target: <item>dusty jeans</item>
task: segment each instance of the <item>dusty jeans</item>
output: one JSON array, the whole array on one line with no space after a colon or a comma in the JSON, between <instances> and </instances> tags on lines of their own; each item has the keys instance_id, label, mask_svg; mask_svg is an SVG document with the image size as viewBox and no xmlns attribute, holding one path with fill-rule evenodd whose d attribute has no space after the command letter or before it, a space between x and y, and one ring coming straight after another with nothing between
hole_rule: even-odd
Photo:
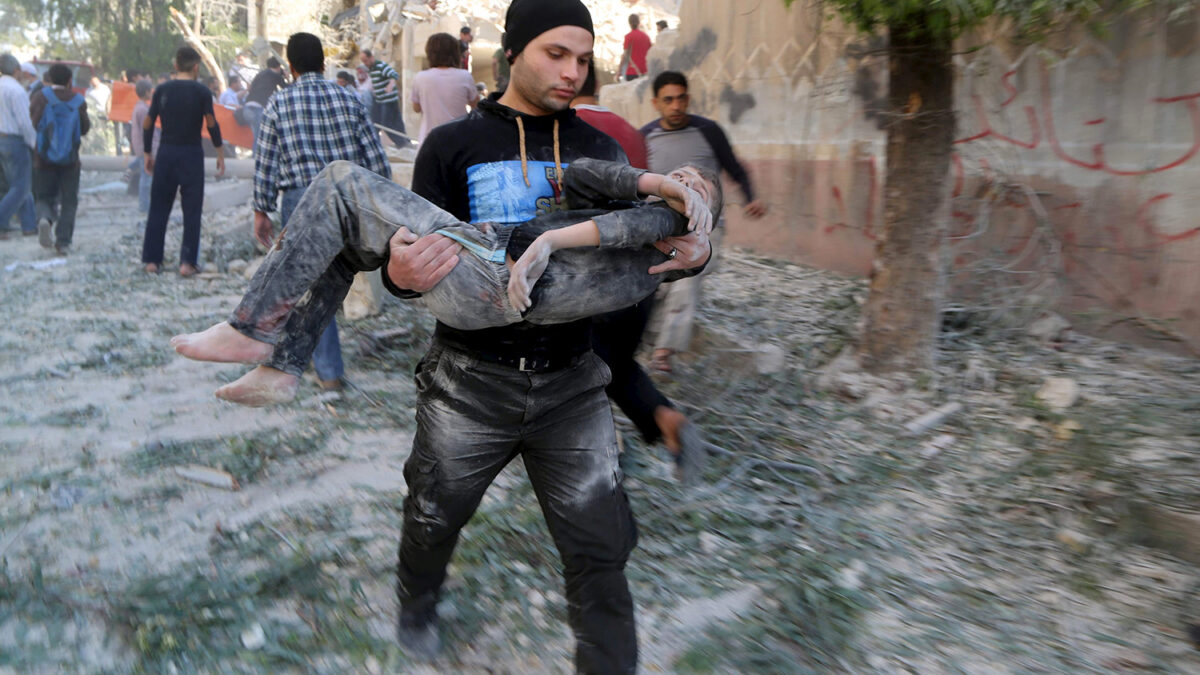
<instances>
[{"instance_id":1,"label":"dusty jeans","mask_svg":"<svg viewBox=\"0 0 1200 675\"><path fill-rule=\"evenodd\" d=\"M636 527L623 487L611 410L604 392L610 372L600 359L588 351L569 367L546 373L522 372L435 344L416 368L417 429L404 473L408 485L398 566L397 598L407 611L427 611L435 605L461 528L471 518L488 486L508 462L521 455L563 565L569 621L577 641L576 666L581 673L633 673L636 667L637 649L632 599L623 571L636 541Z\"/></svg>"},{"instance_id":2,"label":"dusty jeans","mask_svg":"<svg viewBox=\"0 0 1200 675\"><path fill-rule=\"evenodd\" d=\"M510 306L507 296L509 270L503 261L507 250L519 256L522 246L509 247L509 239L518 235L525 245L544 230L594 218L601 225L602 239L619 247L657 240L681 228L681 216L660 205L609 213L598 209L551 213L519 226L478 227L461 222L410 191L360 166L340 161L329 164L309 186L229 321L242 334L276 346L270 366L299 375L311 358L321 331L328 325L348 291L355 272L378 269L384 262L391 236L403 225L418 235L441 233L467 246L453 271L423 296L426 307L444 324L467 331L528 320L533 323L562 323L629 306L652 294L660 280L645 271L665 257L652 247L559 250L533 292L534 307L523 316Z\"/></svg>"}]
</instances>

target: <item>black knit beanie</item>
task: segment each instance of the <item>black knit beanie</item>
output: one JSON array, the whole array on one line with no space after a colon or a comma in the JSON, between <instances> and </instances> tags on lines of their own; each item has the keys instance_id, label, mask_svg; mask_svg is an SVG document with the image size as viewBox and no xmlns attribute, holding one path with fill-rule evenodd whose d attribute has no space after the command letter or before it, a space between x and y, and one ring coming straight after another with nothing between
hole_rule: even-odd
<instances>
[{"instance_id":1,"label":"black knit beanie","mask_svg":"<svg viewBox=\"0 0 1200 675\"><path fill-rule=\"evenodd\" d=\"M594 35L593 23L589 11L580 0L513 0L507 12L505 28L504 49L509 52L510 63L530 42L543 33L560 26L579 26Z\"/></svg>"}]
</instances>

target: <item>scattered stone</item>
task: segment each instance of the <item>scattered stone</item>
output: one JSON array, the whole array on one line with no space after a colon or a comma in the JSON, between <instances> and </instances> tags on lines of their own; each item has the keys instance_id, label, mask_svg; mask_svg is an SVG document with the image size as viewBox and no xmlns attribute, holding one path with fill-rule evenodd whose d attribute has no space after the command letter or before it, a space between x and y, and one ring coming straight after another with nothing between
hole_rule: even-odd
<instances>
[{"instance_id":1,"label":"scattered stone","mask_svg":"<svg viewBox=\"0 0 1200 675\"><path fill-rule=\"evenodd\" d=\"M782 372L786 369L787 355L784 349L777 345L773 344L764 344L757 349L754 359L755 365L758 374L763 375L769 375Z\"/></svg>"},{"instance_id":2,"label":"scattered stone","mask_svg":"<svg viewBox=\"0 0 1200 675\"><path fill-rule=\"evenodd\" d=\"M931 459L942 453L945 450L952 446L956 438L949 434L940 434L924 444L920 450L920 454L923 459Z\"/></svg>"},{"instance_id":3,"label":"scattered stone","mask_svg":"<svg viewBox=\"0 0 1200 675\"><path fill-rule=\"evenodd\" d=\"M246 261L239 258L238 259L234 259L228 262L227 266L228 274L237 276L243 275L250 264Z\"/></svg>"},{"instance_id":4,"label":"scattered stone","mask_svg":"<svg viewBox=\"0 0 1200 675\"><path fill-rule=\"evenodd\" d=\"M837 574L836 582L838 586L850 590L858 590L862 588L863 584L863 580L869 570L867 563L860 559L856 559L849 565L841 569Z\"/></svg>"},{"instance_id":5,"label":"scattered stone","mask_svg":"<svg viewBox=\"0 0 1200 675\"><path fill-rule=\"evenodd\" d=\"M723 547L723 540L718 536L709 532L701 532L698 537L701 550L707 555L714 554Z\"/></svg>"},{"instance_id":6,"label":"scattered stone","mask_svg":"<svg viewBox=\"0 0 1200 675\"><path fill-rule=\"evenodd\" d=\"M1058 424L1054 428L1054 437L1058 440L1063 441L1067 441L1071 439L1075 432L1082 430L1082 425L1074 419L1068 419Z\"/></svg>"},{"instance_id":7,"label":"scattered stone","mask_svg":"<svg viewBox=\"0 0 1200 675\"><path fill-rule=\"evenodd\" d=\"M1056 539L1077 554L1085 554L1090 548L1091 542L1089 537L1075 530L1067 528L1062 528L1056 534Z\"/></svg>"},{"instance_id":8,"label":"scattered stone","mask_svg":"<svg viewBox=\"0 0 1200 675\"><path fill-rule=\"evenodd\" d=\"M1056 313L1048 313L1031 324L1027 331L1030 336L1045 344L1060 341L1065 332L1071 328L1071 323Z\"/></svg>"},{"instance_id":9,"label":"scattered stone","mask_svg":"<svg viewBox=\"0 0 1200 675\"><path fill-rule=\"evenodd\" d=\"M241 633L241 642L246 649L253 650L257 650L265 646L266 642L265 632L261 625L256 622Z\"/></svg>"},{"instance_id":10,"label":"scattered stone","mask_svg":"<svg viewBox=\"0 0 1200 675\"><path fill-rule=\"evenodd\" d=\"M1040 389L1036 392L1035 396L1053 410L1061 412L1074 405L1079 397L1079 387L1077 382L1070 378L1060 377L1049 377L1044 382Z\"/></svg>"},{"instance_id":11,"label":"scattered stone","mask_svg":"<svg viewBox=\"0 0 1200 675\"><path fill-rule=\"evenodd\" d=\"M905 425L905 432L909 435L918 435L938 426L954 415L963 410L964 406L960 402L954 401L943 405L911 421Z\"/></svg>"},{"instance_id":12,"label":"scattered stone","mask_svg":"<svg viewBox=\"0 0 1200 675\"><path fill-rule=\"evenodd\" d=\"M227 472L197 465L190 465L175 468L175 473L182 478L215 487L231 490L238 490L239 486L236 479Z\"/></svg>"}]
</instances>

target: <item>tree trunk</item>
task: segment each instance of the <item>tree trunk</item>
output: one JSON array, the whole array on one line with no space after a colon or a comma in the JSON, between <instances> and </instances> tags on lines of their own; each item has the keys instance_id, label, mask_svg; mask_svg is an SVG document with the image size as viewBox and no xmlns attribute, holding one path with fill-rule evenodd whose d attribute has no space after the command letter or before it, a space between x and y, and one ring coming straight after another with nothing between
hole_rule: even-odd
<instances>
[{"instance_id":1,"label":"tree trunk","mask_svg":"<svg viewBox=\"0 0 1200 675\"><path fill-rule=\"evenodd\" d=\"M927 369L933 365L945 282L943 252L948 215L948 180L954 131L952 41L931 34L929 16L916 16L910 24L890 26L889 109L883 230L877 242L870 280L870 292L864 311L864 328L859 345L862 367L875 373L911 369Z\"/></svg>"},{"instance_id":2,"label":"tree trunk","mask_svg":"<svg viewBox=\"0 0 1200 675\"><path fill-rule=\"evenodd\" d=\"M169 10L170 15L183 35L185 41L199 52L203 64L216 79L218 87L218 94L223 93L226 87L224 72L220 67L213 55L202 42L201 36L193 32L189 26L186 17L172 6Z\"/></svg>"}]
</instances>

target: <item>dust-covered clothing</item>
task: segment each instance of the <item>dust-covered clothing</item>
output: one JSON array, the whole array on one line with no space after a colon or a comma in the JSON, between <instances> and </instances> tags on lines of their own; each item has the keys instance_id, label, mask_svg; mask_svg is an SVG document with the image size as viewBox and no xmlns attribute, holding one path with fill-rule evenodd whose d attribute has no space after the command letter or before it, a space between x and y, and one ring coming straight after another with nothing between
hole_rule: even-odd
<instances>
[{"instance_id":1,"label":"dust-covered clothing","mask_svg":"<svg viewBox=\"0 0 1200 675\"><path fill-rule=\"evenodd\" d=\"M466 331L527 321L534 324L564 323L629 306L652 294L663 277L678 278L692 272L650 276L645 270L667 259L649 244L686 231L686 219L662 203L635 205L640 170L621 164L580 159L567 170L564 182L570 204L581 209L551 212L520 225L494 225L484 228L462 222L395 183L348 162L334 162L317 176L293 210L285 232L259 270L229 323L236 329L253 339L278 345L271 366L286 372L301 372L310 359L319 331L331 319L348 291L354 273L376 269L384 262L391 236L403 225L418 235L440 233L464 244L466 250L451 273L423 296L425 305L443 324ZM510 305L507 295L509 272L505 258L518 259L540 233L593 219L600 233L600 247L557 250L531 294L532 307L523 315Z\"/></svg>"}]
</instances>

